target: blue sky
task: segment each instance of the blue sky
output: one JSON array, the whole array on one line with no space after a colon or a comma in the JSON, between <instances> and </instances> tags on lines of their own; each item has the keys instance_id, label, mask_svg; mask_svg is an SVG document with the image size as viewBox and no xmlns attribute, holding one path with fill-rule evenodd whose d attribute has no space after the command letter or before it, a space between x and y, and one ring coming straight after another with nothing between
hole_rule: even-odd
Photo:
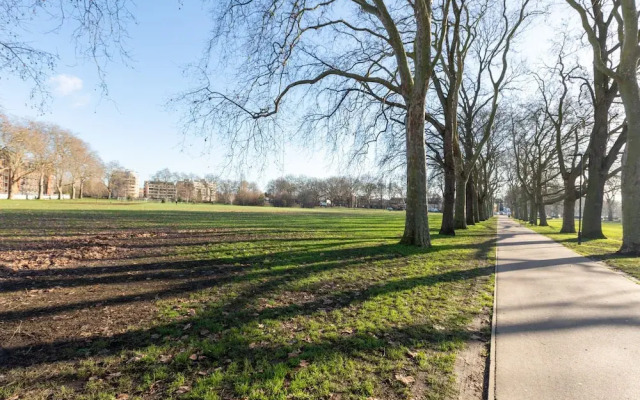
<instances>
[{"instance_id":1,"label":"blue sky","mask_svg":"<svg viewBox=\"0 0 640 400\"><path fill-rule=\"evenodd\" d=\"M211 28L211 17L201 1L139 1L134 11L138 23L129 27L130 39L127 46L133 59L128 67L117 60L107 66L108 97L102 96L95 64L77 59L68 32L48 33L51 24L35 20L28 38L38 47L59 54L60 60L50 80L52 99L43 110L36 109L29 97L32 82L23 82L16 77L4 76L0 80L0 105L5 113L13 116L33 118L57 124L74 132L96 150L104 161L117 160L124 166L137 172L142 180L147 179L156 171L163 168L202 175L212 173L235 179L241 175L264 186L268 181L282 174L300 174L322 177L340 173L339 166L343 164L327 157L320 149L306 149L290 145L284 155L278 155L279 162L242 169L221 169L225 165L223 145L214 142L211 150L205 151L204 139L182 134L178 114L167 111L165 104L171 96L190 87L190 80L183 76L183 68L190 62L198 62ZM537 58L547 45L546 40L551 36L543 21L541 26L532 27L521 45L526 57ZM217 79L222 86L225 82L225 77L222 73Z\"/></svg>"},{"instance_id":2,"label":"blue sky","mask_svg":"<svg viewBox=\"0 0 640 400\"><path fill-rule=\"evenodd\" d=\"M165 104L171 96L189 88L191 81L182 74L185 64L198 61L211 28L210 16L201 2L185 1L183 5L176 1L140 1L134 11L138 23L129 27L130 39L127 46L131 56L130 66L126 66L117 59L107 67L108 98L102 94L95 65L77 58L68 32L46 33L49 25L34 20L29 39L38 47L58 54L61 58L50 80L52 99L43 110L34 107L34 102L29 98L32 84L11 76L4 76L0 80L0 105L5 113L17 117L26 117L54 123L70 130L89 143L105 161L117 160L124 166L137 172L141 179L147 179L156 171L163 168L202 175L209 173L220 174L232 178L244 176L265 186L269 180L285 173L327 176L338 172L321 152L289 146L284 156L284 170L281 162L241 170L225 168L224 151L218 143L213 143L212 150L204 150L203 138L186 137L182 134L179 114L167 111ZM219 76L219 81L224 82L225 76Z\"/></svg>"}]
</instances>

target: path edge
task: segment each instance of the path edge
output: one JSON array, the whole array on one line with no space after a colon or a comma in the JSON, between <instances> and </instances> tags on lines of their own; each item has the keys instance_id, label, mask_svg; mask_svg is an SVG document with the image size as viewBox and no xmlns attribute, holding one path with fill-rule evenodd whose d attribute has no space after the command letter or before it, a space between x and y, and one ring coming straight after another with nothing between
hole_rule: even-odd
<instances>
[{"instance_id":1,"label":"path edge","mask_svg":"<svg viewBox=\"0 0 640 400\"><path fill-rule=\"evenodd\" d=\"M498 293L497 289L498 283L498 246L498 234L499 224L496 224L496 236L495 253L494 276L493 307L491 327L491 335L489 361L489 375L487 391L487 400L496 400L495 381L496 375L496 336L497 314L497 297Z\"/></svg>"}]
</instances>

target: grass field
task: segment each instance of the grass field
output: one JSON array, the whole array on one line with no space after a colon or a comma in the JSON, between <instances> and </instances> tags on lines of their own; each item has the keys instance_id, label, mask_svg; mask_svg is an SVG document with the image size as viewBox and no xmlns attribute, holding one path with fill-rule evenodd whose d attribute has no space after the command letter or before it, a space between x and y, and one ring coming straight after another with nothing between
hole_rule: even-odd
<instances>
[{"instance_id":1,"label":"grass field","mask_svg":"<svg viewBox=\"0 0 640 400\"><path fill-rule=\"evenodd\" d=\"M430 216L434 248L425 251L397 244L403 228L403 212L352 210L309 210L173 204L111 203L90 201L0 201L0 399L245 399L443 399L456 397L456 356L468 343L487 340L493 281L495 220L489 220L451 238L438 237L439 215Z\"/></svg>"},{"instance_id":2,"label":"grass field","mask_svg":"<svg viewBox=\"0 0 640 400\"><path fill-rule=\"evenodd\" d=\"M528 227L557 241L579 253L594 259L600 260L637 278L640 279L640 257L634 256L624 256L617 253L622 244L622 226L620 222L602 222L602 228L606 239L585 239L579 246L577 240L577 234L563 234L559 233L562 225L562 219L553 219L548 221L549 227L532 226L527 224Z\"/></svg>"}]
</instances>

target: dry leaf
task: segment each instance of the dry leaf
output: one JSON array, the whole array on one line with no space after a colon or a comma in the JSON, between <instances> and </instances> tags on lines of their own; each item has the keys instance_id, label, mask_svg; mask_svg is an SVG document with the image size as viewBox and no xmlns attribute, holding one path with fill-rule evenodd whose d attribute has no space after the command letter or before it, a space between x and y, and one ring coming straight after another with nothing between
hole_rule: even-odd
<instances>
[{"instance_id":1,"label":"dry leaf","mask_svg":"<svg viewBox=\"0 0 640 400\"><path fill-rule=\"evenodd\" d=\"M407 354L412 358L416 358L418 356L418 352L410 351L412 350L407 350Z\"/></svg>"},{"instance_id":2,"label":"dry leaf","mask_svg":"<svg viewBox=\"0 0 640 400\"><path fill-rule=\"evenodd\" d=\"M198 355L194 353L195 354L191 354L189 357L190 360L196 361L198 359Z\"/></svg>"},{"instance_id":3,"label":"dry leaf","mask_svg":"<svg viewBox=\"0 0 640 400\"><path fill-rule=\"evenodd\" d=\"M304 368L308 366L309 366L309 362L306 360L301 360L299 364L299 367Z\"/></svg>"},{"instance_id":4,"label":"dry leaf","mask_svg":"<svg viewBox=\"0 0 640 400\"><path fill-rule=\"evenodd\" d=\"M180 386L176 392L177 394L181 394L186 393L190 391L191 391L191 386L186 386Z\"/></svg>"},{"instance_id":5,"label":"dry leaf","mask_svg":"<svg viewBox=\"0 0 640 400\"><path fill-rule=\"evenodd\" d=\"M125 400L129 399L129 395L124 393L123 393L116 395L116 400Z\"/></svg>"},{"instance_id":6,"label":"dry leaf","mask_svg":"<svg viewBox=\"0 0 640 400\"><path fill-rule=\"evenodd\" d=\"M159 360L162 363L168 363L172 359L172 355L160 355Z\"/></svg>"},{"instance_id":7,"label":"dry leaf","mask_svg":"<svg viewBox=\"0 0 640 400\"><path fill-rule=\"evenodd\" d=\"M415 382L415 379L411 376L407 376L400 374L396 374L395 377L395 379L399 381L408 386L409 385Z\"/></svg>"},{"instance_id":8,"label":"dry leaf","mask_svg":"<svg viewBox=\"0 0 640 400\"><path fill-rule=\"evenodd\" d=\"M183 328L183 330L187 330L191 328L192 324L191 323L187 323Z\"/></svg>"},{"instance_id":9,"label":"dry leaf","mask_svg":"<svg viewBox=\"0 0 640 400\"><path fill-rule=\"evenodd\" d=\"M295 350L295 351L288 353L288 358L291 358L296 357L301 354L300 350Z\"/></svg>"}]
</instances>

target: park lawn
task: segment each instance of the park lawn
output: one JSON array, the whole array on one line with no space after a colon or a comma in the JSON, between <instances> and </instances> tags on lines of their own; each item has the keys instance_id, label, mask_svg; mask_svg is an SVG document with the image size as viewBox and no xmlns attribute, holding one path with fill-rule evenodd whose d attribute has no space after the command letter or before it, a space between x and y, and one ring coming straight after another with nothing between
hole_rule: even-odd
<instances>
[{"instance_id":1,"label":"park lawn","mask_svg":"<svg viewBox=\"0 0 640 400\"><path fill-rule=\"evenodd\" d=\"M90 201L0 201L0 344L0 398L51 399L176 399L393 399L410 398L443 399L456 397L455 357L469 340L488 340L494 269L495 219L476 225L454 237L438 237L440 215L430 215L433 248L422 250L397 244L403 229L404 213L373 210L324 209L313 210L201 205L100 202Z\"/></svg>"},{"instance_id":2,"label":"park lawn","mask_svg":"<svg viewBox=\"0 0 640 400\"><path fill-rule=\"evenodd\" d=\"M533 226L527 224L527 226L537 232L545 235L581 254L594 259L602 261L611 266L625 272L640 280L640 257L634 256L628 256L617 254L622 244L622 226L620 222L613 222L603 221L602 228L606 239L584 239L580 245L578 245L577 238L577 234L570 234L558 233L562 225L562 219L549 219L549 227Z\"/></svg>"}]
</instances>

